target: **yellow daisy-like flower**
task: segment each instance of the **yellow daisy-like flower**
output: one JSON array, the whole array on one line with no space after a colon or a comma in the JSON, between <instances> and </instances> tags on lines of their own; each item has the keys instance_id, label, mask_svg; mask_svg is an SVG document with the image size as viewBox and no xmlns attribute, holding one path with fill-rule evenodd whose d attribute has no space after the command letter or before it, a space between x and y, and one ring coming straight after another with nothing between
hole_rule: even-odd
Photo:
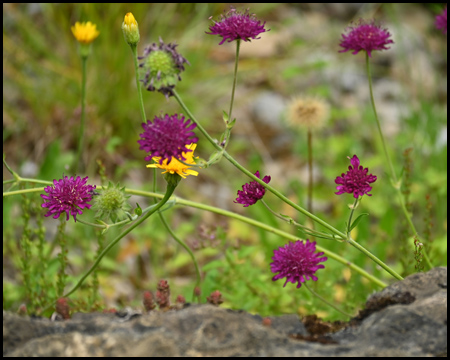
<instances>
[{"instance_id":1,"label":"yellow daisy-like flower","mask_svg":"<svg viewBox=\"0 0 450 360\"><path fill-rule=\"evenodd\" d=\"M89 44L95 40L99 35L100 34L98 30L96 28L96 24L94 24L89 21L85 23L76 22L74 26L71 27L72 32L77 41L84 44Z\"/></svg>"},{"instance_id":2,"label":"yellow daisy-like flower","mask_svg":"<svg viewBox=\"0 0 450 360\"><path fill-rule=\"evenodd\" d=\"M152 159L157 163L146 165L146 167L151 168L158 168L167 170L161 174L169 173L172 174L177 174L183 178L186 178L186 176L191 175L197 176L198 172L190 169L190 167L182 163L173 157L172 158L169 164L167 165L168 159L164 160L160 166L159 162L162 157L153 157ZM187 149L192 150L191 152L183 152L182 154L186 161L183 161L187 164L195 164L194 159L194 151L197 145L198 144L192 143L186 146Z\"/></svg>"}]
</instances>

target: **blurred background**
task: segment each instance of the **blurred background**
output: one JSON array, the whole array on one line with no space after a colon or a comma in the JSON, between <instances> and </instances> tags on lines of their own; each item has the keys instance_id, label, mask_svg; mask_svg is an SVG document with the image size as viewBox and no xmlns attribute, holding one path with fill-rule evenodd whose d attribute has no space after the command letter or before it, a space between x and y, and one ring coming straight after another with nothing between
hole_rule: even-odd
<instances>
[{"instance_id":1,"label":"blurred background","mask_svg":"<svg viewBox=\"0 0 450 360\"><path fill-rule=\"evenodd\" d=\"M416 227L426 240L433 266L446 266L447 192L447 37L434 27L435 16L441 12L445 4L314 3L240 4L69 4L3 4L3 150L9 165L23 177L52 181L65 175L75 154L80 114L81 63L76 40L69 29L77 20L94 22L101 35L94 41L87 65L87 119L82 176L89 176L89 184L100 184L98 159L105 165L107 179L129 188L151 191L153 172L145 167L144 154L137 145L141 124L131 51L123 38L121 27L125 13L132 12L139 24L141 39L137 49L140 55L146 46L161 39L178 44L177 51L190 61L176 90L211 135L217 139L223 130L222 111L228 111L234 63L235 42L218 45L222 38L205 34L214 19L234 5L239 11L249 7L270 31L261 34L261 39L242 43L233 116L237 118L228 151L251 171L272 176L271 184L301 206L306 204L307 166L306 131L286 123L286 104L296 96L318 96L329 102L332 115L324 128L314 134L314 213L343 230L352 196L336 196L334 179L347 169L350 157L357 153L363 166L378 177L370 197L365 197L358 211L371 214L358 227L355 239L404 276L415 272L414 247L387 174L387 167L370 104L364 54L339 53L341 34L354 20L376 18L392 35L393 43L390 50L374 52L371 60L375 95L380 119L398 177L402 176ZM278 282L272 284L269 263L274 250L287 241L226 217L178 205L165 213L175 232L193 248L203 269L202 297L220 289L226 301L223 305L268 315L293 312L304 314L313 312L334 320L340 315L313 299L306 291ZM196 276L188 254L173 241L155 216L120 242L102 263L100 279L102 307L140 305L142 290L154 290L159 279L168 279L174 293L190 299ZM232 202L247 178L224 159L220 163L184 180L176 190L176 196L230 210L297 234L297 230L275 219L261 203L247 208ZM20 273L21 196L4 198L3 226L4 248L4 308L15 309L26 300ZM317 274L316 290L351 312L361 307L368 295L377 288L331 259ZM92 264L96 246L94 230L69 221L66 230L69 247L69 276L78 277ZM353 248L319 239L318 244L345 257L389 283L395 280ZM167 100L162 94L144 91L145 110L149 120L160 114L183 112L174 99ZM264 197L273 209L302 223L306 220L269 193ZM196 154L207 159L214 148L200 135ZM48 217L45 222L49 242L53 241L57 220ZM151 199L132 196L130 205L149 206ZM48 277L55 277L57 264L48 267ZM164 189L164 179L158 174L159 189ZM3 166L3 180L12 178ZM114 230L106 238L112 239Z\"/></svg>"}]
</instances>

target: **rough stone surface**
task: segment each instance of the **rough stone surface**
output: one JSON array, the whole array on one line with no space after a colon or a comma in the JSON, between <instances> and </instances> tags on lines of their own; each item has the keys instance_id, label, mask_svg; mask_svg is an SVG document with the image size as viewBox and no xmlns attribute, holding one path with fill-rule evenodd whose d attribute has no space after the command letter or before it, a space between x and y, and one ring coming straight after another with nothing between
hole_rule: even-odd
<instances>
[{"instance_id":1,"label":"rough stone surface","mask_svg":"<svg viewBox=\"0 0 450 360\"><path fill-rule=\"evenodd\" d=\"M46 319L23 317L7 312L3 313L3 355L13 357L36 356L304 356L447 356L447 268L440 267L428 272L412 275L371 296L367 302L366 308L343 329L333 333L314 336L295 315L289 315L265 318L242 311L234 311L207 305L190 305L179 311L159 312L155 311L142 315L130 310L115 314L74 314L72 319L64 321L51 321Z\"/></svg>"}]
</instances>

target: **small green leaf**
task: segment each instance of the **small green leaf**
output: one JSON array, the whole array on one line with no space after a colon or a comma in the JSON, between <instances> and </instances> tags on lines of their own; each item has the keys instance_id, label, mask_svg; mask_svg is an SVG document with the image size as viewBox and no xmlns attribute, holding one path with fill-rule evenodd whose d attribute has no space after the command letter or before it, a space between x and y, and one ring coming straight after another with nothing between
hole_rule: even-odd
<instances>
[{"instance_id":1,"label":"small green leaf","mask_svg":"<svg viewBox=\"0 0 450 360\"><path fill-rule=\"evenodd\" d=\"M236 118L234 118L231 122L227 124L227 129L231 130L235 124L236 120Z\"/></svg>"},{"instance_id":2,"label":"small green leaf","mask_svg":"<svg viewBox=\"0 0 450 360\"><path fill-rule=\"evenodd\" d=\"M292 224L294 220L289 216L282 214L280 214L282 217L286 219L286 221L287 221L291 224Z\"/></svg>"},{"instance_id":3,"label":"small green leaf","mask_svg":"<svg viewBox=\"0 0 450 360\"><path fill-rule=\"evenodd\" d=\"M210 157L208 161L208 166L209 166L216 163L220 161L223 155L223 150L219 150L221 151L215 151Z\"/></svg>"},{"instance_id":4,"label":"small green leaf","mask_svg":"<svg viewBox=\"0 0 450 360\"><path fill-rule=\"evenodd\" d=\"M223 111L223 119L225 124L228 125L229 119L229 114L228 116L227 112Z\"/></svg>"},{"instance_id":5,"label":"small green leaf","mask_svg":"<svg viewBox=\"0 0 450 360\"><path fill-rule=\"evenodd\" d=\"M135 214L139 216L143 215L142 214L142 208L138 205L140 204L136 203L137 208L134 210Z\"/></svg>"},{"instance_id":6,"label":"small green leaf","mask_svg":"<svg viewBox=\"0 0 450 360\"><path fill-rule=\"evenodd\" d=\"M353 230L358 224L359 223L363 216L367 216L370 214L366 213L363 213L361 214L356 218L352 224L349 229L349 231Z\"/></svg>"}]
</instances>

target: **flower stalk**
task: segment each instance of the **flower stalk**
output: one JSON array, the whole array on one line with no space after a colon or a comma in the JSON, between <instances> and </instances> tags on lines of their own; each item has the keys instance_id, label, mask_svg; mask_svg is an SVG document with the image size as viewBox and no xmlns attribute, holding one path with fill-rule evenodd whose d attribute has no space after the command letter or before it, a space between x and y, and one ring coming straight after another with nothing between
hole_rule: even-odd
<instances>
[{"instance_id":1,"label":"flower stalk","mask_svg":"<svg viewBox=\"0 0 450 360\"><path fill-rule=\"evenodd\" d=\"M420 239L419 235L412 221L411 216L407 209L403 195L402 195L400 183L397 177L386 145L377 112L374 97L373 91L371 71L369 57L369 55L366 51L366 65L369 87L371 103L375 118L377 126L378 131L381 139L383 149L389 168L391 174L391 178L392 184L396 192L397 192L401 208L410 227L413 233L413 236ZM425 249L423 249L424 258L426 262L430 269L433 267Z\"/></svg>"},{"instance_id":2,"label":"flower stalk","mask_svg":"<svg viewBox=\"0 0 450 360\"><path fill-rule=\"evenodd\" d=\"M84 137L84 132L86 120L86 70L87 56L81 56L82 70L81 98L81 117L79 130L78 134L77 149L76 154L72 168L74 173L78 173L81 168L81 159L83 147Z\"/></svg>"},{"instance_id":3,"label":"flower stalk","mask_svg":"<svg viewBox=\"0 0 450 360\"><path fill-rule=\"evenodd\" d=\"M303 283L306 287L313 295L326 304L342 314L347 317L351 318L353 317L351 314L347 313L340 309L336 306L321 296L309 287L307 283Z\"/></svg>"}]
</instances>

